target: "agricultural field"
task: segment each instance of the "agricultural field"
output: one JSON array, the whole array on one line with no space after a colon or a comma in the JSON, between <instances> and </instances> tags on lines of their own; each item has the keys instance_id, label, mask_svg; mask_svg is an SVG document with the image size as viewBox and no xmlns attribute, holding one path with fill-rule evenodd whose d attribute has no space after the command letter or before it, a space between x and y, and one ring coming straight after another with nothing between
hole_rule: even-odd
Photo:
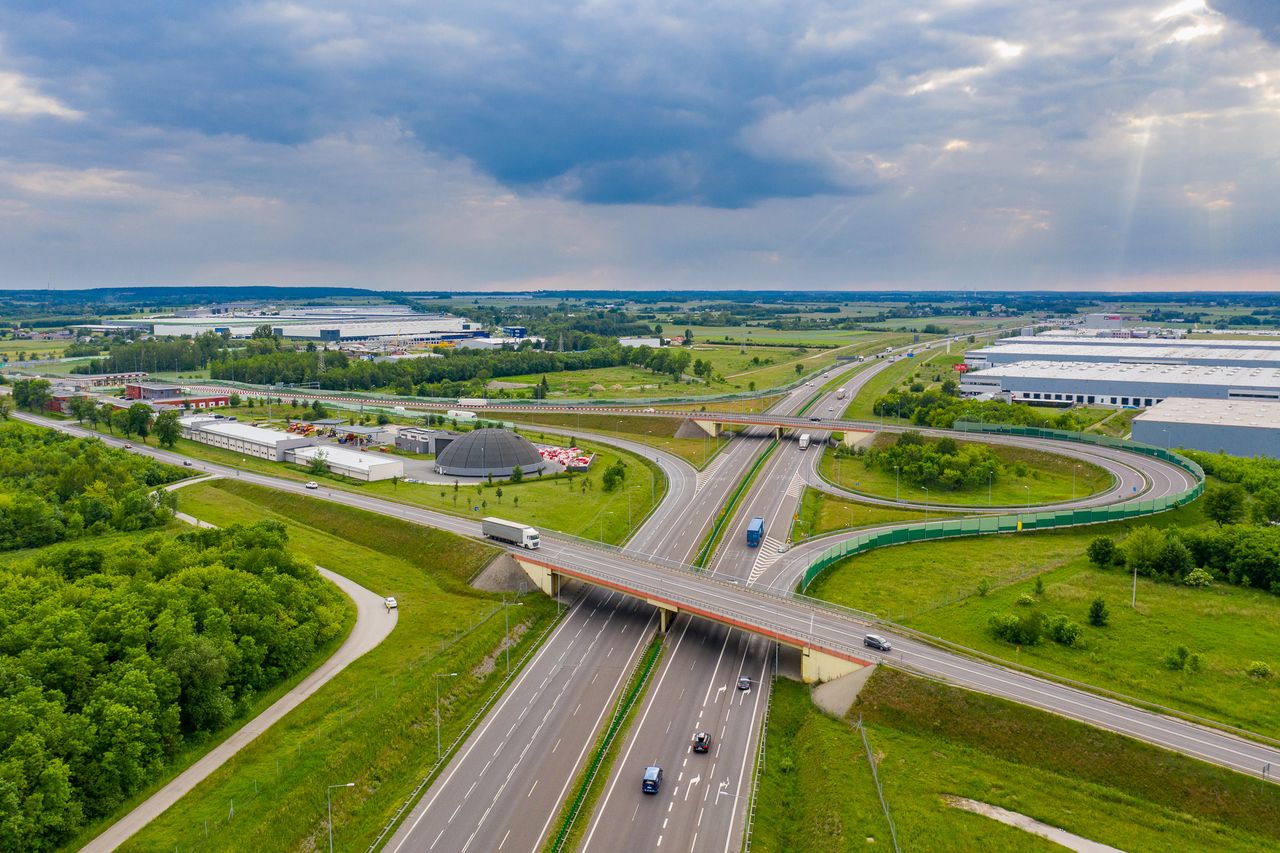
<instances>
[{"instance_id":1,"label":"agricultural field","mask_svg":"<svg viewBox=\"0 0 1280 853\"><path fill-rule=\"evenodd\" d=\"M1056 454L1024 447L979 444L988 449L1003 467L1001 474L992 478L989 487L985 475L979 486L950 489L918 486L901 477L895 483L895 473L869 464L865 457L837 457L833 452L825 452L818 468L824 478L846 489L871 496L959 506L999 506L1022 507L1053 503L1090 496L1110 488L1115 480L1109 472L1098 466ZM870 445L878 450L891 447L899 441L896 434L878 433ZM977 443L958 441L959 447Z\"/></svg>"},{"instance_id":2,"label":"agricultural field","mask_svg":"<svg viewBox=\"0 0 1280 853\"><path fill-rule=\"evenodd\" d=\"M400 605L398 625L389 637L257 739L121 848L126 851L204 848L214 850L318 849L327 843L324 780L354 781L356 786L333 797L335 844L345 850L365 848L436 761L434 672L455 671L463 674L441 684L441 738L449 745L506 675L500 660L505 636L499 595L473 590L467 583L497 551L488 545L371 513L230 481L193 485L180 492L180 509L219 525L268 518L286 524L293 546L307 557L382 594L395 595ZM511 614L512 665L534 646L555 615L554 603L540 594L529 594Z\"/></svg>"},{"instance_id":3,"label":"agricultural field","mask_svg":"<svg viewBox=\"0 0 1280 853\"><path fill-rule=\"evenodd\" d=\"M771 853L829 853L891 848L890 831L857 725L862 720L900 849L916 851L1050 851L1064 849L1036 835L951 805L959 797L1007 809L1097 842L1128 850L1179 850L1250 851L1280 848L1280 788L1047 713L881 668L873 674L846 718L840 720L817 709L803 684L777 681L770 710L762 777L756 797L751 849Z\"/></svg>"},{"instance_id":4,"label":"agricultural field","mask_svg":"<svg viewBox=\"0 0 1280 853\"><path fill-rule=\"evenodd\" d=\"M1084 555L1089 542L1100 535L1122 539L1140 526L1186 530L1208 527L1199 502L1149 518L1059 530L936 541L881 549L843 561L813 582L809 594L868 612L998 658L1274 737L1280 736L1280 686L1275 679L1249 678L1245 669L1256 660L1280 669L1275 637L1280 635L1280 598L1270 592L1217 583L1202 589L1138 576L1135 608L1130 607L1134 578L1122 568L1098 569ZM1081 643L1070 647L1045 638L1035 646L1014 646L993 637L988 624L994 614L1025 614L1037 610L1048 619L1061 615L1082 626ZM1165 660L1181 646L1201 657L1198 671L1170 669ZM1111 615L1104 628L1087 623L1092 600L1102 597ZM1036 578L1043 584L1043 592L1036 594Z\"/></svg>"}]
</instances>

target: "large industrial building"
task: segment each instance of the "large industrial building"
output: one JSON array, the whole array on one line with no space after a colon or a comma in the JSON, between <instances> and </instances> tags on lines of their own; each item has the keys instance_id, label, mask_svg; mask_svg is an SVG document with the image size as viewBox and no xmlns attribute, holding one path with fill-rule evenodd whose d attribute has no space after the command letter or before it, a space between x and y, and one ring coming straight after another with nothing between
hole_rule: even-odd
<instances>
[{"instance_id":1,"label":"large industrial building","mask_svg":"<svg viewBox=\"0 0 1280 853\"><path fill-rule=\"evenodd\" d=\"M398 458L377 453L366 453L328 445L314 445L295 448L286 454L286 460L307 466L314 458L321 457L330 471L357 480L372 482L404 476L404 466L402 461Z\"/></svg>"},{"instance_id":2,"label":"large industrial building","mask_svg":"<svg viewBox=\"0 0 1280 853\"><path fill-rule=\"evenodd\" d=\"M1087 345L1071 342L1050 343L1046 342L1027 343L1014 339L1008 343L1003 343L966 353L965 364L973 370L1031 360L1046 361L1126 364L1133 363L1280 368L1280 346L1242 348L1201 345L1206 342L1184 343L1143 341L1144 346L1125 345L1118 341L1092 341Z\"/></svg>"},{"instance_id":3,"label":"large industrial building","mask_svg":"<svg viewBox=\"0 0 1280 853\"><path fill-rule=\"evenodd\" d=\"M1011 344L1051 347L1080 347L1113 346L1140 351L1146 348L1155 348L1186 345L1201 348L1242 349L1280 349L1280 340L1271 340L1252 338L1229 339L1225 338L1203 338L1175 339L1154 337L1142 338L1119 338L1088 336L1050 331L1034 335L1013 336L999 339L995 342L996 346Z\"/></svg>"},{"instance_id":4,"label":"large industrial building","mask_svg":"<svg viewBox=\"0 0 1280 853\"><path fill-rule=\"evenodd\" d=\"M1280 369L1185 365L1092 363L1073 361L1038 361L1023 361L966 373L961 380L961 394L967 396L1006 394L1015 402L1067 405L1072 403L1147 408L1171 397L1192 397L1210 399L1280 400Z\"/></svg>"},{"instance_id":5,"label":"large industrial building","mask_svg":"<svg viewBox=\"0 0 1280 853\"><path fill-rule=\"evenodd\" d=\"M1191 398L1170 398L1156 405L1135 417L1132 423L1132 437L1137 441L1161 447L1186 448L1211 452L1225 452L1235 456L1280 458L1280 403L1251 400L1211 400Z\"/></svg>"},{"instance_id":6,"label":"large industrial building","mask_svg":"<svg viewBox=\"0 0 1280 853\"><path fill-rule=\"evenodd\" d=\"M315 444L317 439L274 430L266 429L221 418L216 419L205 416L180 418L179 423L183 437L245 455L280 462L285 461L286 452Z\"/></svg>"}]
</instances>

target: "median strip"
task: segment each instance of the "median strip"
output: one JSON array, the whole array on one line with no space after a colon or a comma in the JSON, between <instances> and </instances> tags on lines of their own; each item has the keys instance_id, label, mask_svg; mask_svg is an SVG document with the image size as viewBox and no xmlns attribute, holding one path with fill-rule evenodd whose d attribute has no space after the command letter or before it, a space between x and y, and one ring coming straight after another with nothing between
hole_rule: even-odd
<instances>
[{"instance_id":1,"label":"median strip","mask_svg":"<svg viewBox=\"0 0 1280 853\"><path fill-rule=\"evenodd\" d=\"M758 458L719 513L713 526L703 543L693 563L697 568L703 568L723 535L726 522L732 517L746 492L767 460L779 445L779 439L773 439L769 446Z\"/></svg>"}]
</instances>

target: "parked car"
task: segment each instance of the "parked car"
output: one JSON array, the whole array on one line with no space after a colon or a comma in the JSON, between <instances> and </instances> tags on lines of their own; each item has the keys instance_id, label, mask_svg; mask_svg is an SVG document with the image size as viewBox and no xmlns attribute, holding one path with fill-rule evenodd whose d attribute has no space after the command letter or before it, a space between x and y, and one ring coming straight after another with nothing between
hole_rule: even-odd
<instances>
[{"instance_id":1,"label":"parked car","mask_svg":"<svg viewBox=\"0 0 1280 853\"><path fill-rule=\"evenodd\" d=\"M310 490L314 490L319 488L319 484L314 481L309 481L305 483L305 488Z\"/></svg>"},{"instance_id":2,"label":"parked car","mask_svg":"<svg viewBox=\"0 0 1280 853\"><path fill-rule=\"evenodd\" d=\"M747 676L740 676L737 681L737 690L750 690L752 686L752 680Z\"/></svg>"},{"instance_id":3,"label":"parked car","mask_svg":"<svg viewBox=\"0 0 1280 853\"><path fill-rule=\"evenodd\" d=\"M693 737L692 748L693 752L698 753L707 753L712 745L712 737L708 732L700 731L695 733Z\"/></svg>"},{"instance_id":4,"label":"parked car","mask_svg":"<svg viewBox=\"0 0 1280 853\"><path fill-rule=\"evenodd\" d=\"M869 634L864 637L864 646L886 652L893 650L891 644L885 637L873 634Z\"/></svg>"}]
</instances>

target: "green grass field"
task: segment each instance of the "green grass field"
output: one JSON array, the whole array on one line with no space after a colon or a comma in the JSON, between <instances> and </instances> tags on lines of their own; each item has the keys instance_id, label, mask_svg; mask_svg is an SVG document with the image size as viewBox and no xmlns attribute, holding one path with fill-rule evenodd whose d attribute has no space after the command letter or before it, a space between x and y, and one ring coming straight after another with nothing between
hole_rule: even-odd
<instances>
[{"instance_id":1,"label":"green grass field","mask_svg":"<svg viewBox=\"0 0 1280 853\"><path fill-rule=\"evenodd\" d=\"M932 511L928 512L875 505L846 500L806 486L803 492L797 518L793 519L791 538L795 541L828 532L902 522L926 521L942 519L960 517L952 513Z\"/></svg>"},{"instance_id":2,"label":"green grass field","mask_svg":"<svg viewBox=\"0 0 1280 853\"><path fill-rule=\"evenodd\" d=\"M1009 506L1013 507L1060 502L1092 495L1110 488L1114 481L1111 473L1098 466L1055 454L1023 447L988 445L1005 467L1005 471L993 480L989 491L986 482L977 487L952 490L935 487L928 491L905 481L895 482L895 472L869 466L863 458L836 459L834 453L825 452L818 469L825 478L847 489L876 497L961 506ZM899 439L896 434L880 433L874 439L874 446L880 448L892 446ZM1025 466L1026 476L1017 476L1018 466Z\"/></svg>"},{"instance_id":3,"label":"green grass field","mask_svg":"<svg viewBox=\"0 0 1280 853\"><path fill-rule=\"evenodd\" d=\"M1094 432L1121 438L1127 437L1131 433L1133 419L1142 411L1134 409L1126 409L1124 410L1114 410L1107 416L1095 422L1087 428L1087 431Z\"/></svg>"},{"instance_id":4,"label":"green grass field","mask_svg":"<svg viewBox=\"0 0 1280 853\"><path fill-rule=\"evenodd\" d=\"M1280 683L1250 679L1243 670L1253 661L1263 660L1280 669L1280 596L1218 583L1206 590L1138 578L1136 610L1129 608L1133 578L1121 569L1099 570L1090 565L1083 551L1096 535L1120 537L1137 525L1189 528L1206 525L1198 503L1146 519L1053 531L939 541L887 548L845 561L815 581L809 594L873 613L994 656L1151 702L1280 738ZM991 636L986 624L993 613L1022 613L1031 608L1016 603L1020 595L1034 592L1034 577L1040 576L1046 589L1032 606L1049 618L1061 614L1084 626L1083 645L1072 649L1046 639L1036 646L1016 648ZM1197 673L1174 672L1164 665L1164 657L1181 644L1203 656L1203 668ZM1089 603L1100 595L1111 611L1110 625L1100 629L1087 625ZM992 586L988 596L977 591L984 578Z\"/></svg>"},{"instance_id":5,"label":"green grass field","mask_svg":"<svg viewBox=\"0 0 1280 853\"><path fill-rule=\"evenodd\" d=\"M757 797L752 850L795 853L890 849L889 832L855 720L862 717L901 849L915 851L1051 851L1063 848L1024 831L950 806L947 797L962 797L1009 809L1097 842L1132 851L1248 851L1280 849L1280 788L1053 715L880 668L872 677L845 721L828 716L813 705L803 684L777 681L770 711L763 775Z\"/></svg>"},{"instance_id":6,"label":"green grass field","mask_svg":"<svg viewBox=\"0 0 1280 853\"><path fill-rule=\"evenodd\" d=\"M313 849L326 845L325 784L355 780L356 788L339 792L333 799L336 846L345 850L364 849L436 761L434 672L462 672L441 684L442 738L450 743L506 673L499 658L505 633L497 595L473 590L466 582L497 552L488 545L378 515L230 481L217 481L180 490L180 508L217 525L268 518L285 523L297 551L381 594L396 595L400 606L399 622L391 635L241 752L120 849L125 850L256 850ZM530 594L512 614L513 662L521 658L555 616L554 604L539 594Z\"/></svg>"}]
</instances>

